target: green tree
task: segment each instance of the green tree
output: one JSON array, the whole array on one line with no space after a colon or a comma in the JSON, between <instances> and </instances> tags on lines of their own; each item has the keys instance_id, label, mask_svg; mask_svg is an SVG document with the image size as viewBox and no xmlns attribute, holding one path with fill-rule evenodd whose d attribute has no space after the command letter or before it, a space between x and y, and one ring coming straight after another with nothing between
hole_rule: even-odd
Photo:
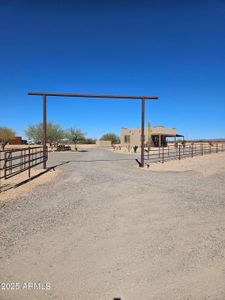
<instances>
[{"instance_id":1,"label":"green tree","mask_svg":"<svg viewBox=\"0 0 225 300\"><path fill-rule=\"evenodd\" d=\"M14 138L15 137L15 133L11 128L5 127L0 127L0 143L3 151L5 147L9 140Z\"/></svg>"},{"instance_id":2,"label":"green tree","mask_svg":"<svg viewBox=\"0 0 225 300\"><path fill-rule=\"evenodd\" d=\"M70 141L74 143L75 149L76 152L77 150L77 143L82 142L80 141L85 141L85 133L80 130L82 129L76 128L71 128L66 131L66 136Z\"/></svg>"},{"instance_id":3,"label":"green tree","mask_svg":"<svg viewBox=\"0 0 225 300\"><path fill-rule=\"evenodd\" d=\"M55 143L58 143L63 137L64 139L65 134L63 130L60 125L49 122L47 124L47 136L46 138L47 142L51 145ZM26 134L28 138L33 139L35 142L43 140L42 139L42 132L43 128L42 123L39 123L35 125L30 125L25 131Z\"/></svg>"},{"instance_id":4,"label":"green tree","mask_svg":"<svg viewBox=\"0 0 225 300\"><path fill-rule=\"evenodd\" d=\"M111 133L105 133L107 134L103 134L101 138L100 139L100 140L111 141L112 144L120 143L120 139L119 136L115 135L117 134Z\"/></svg>"},{"instance_id":5,"label":"green tree","mask_svg":"<svg viewBox=\"0 0 225 300\"><path fill-rule=\"evenodd\" d=\"M85 138L84 143L87 144L95 144L96 143L96 139L90 138Z\"/></svg>"}]
</instances>

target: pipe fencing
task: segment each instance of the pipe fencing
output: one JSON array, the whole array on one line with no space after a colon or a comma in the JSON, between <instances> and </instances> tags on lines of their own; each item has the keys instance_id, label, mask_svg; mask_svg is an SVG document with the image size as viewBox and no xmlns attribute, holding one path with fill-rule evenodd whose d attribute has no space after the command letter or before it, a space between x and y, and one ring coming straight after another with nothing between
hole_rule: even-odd
<instances>
[{"instance_id":1,"label":"pipe fencing","mask_svg":"<svg viewBox=\"0 0 225 300\"><path fill-rule=\"evenodd\" d=\"M189 157L193 157L195 156L216 153L225 151L225 143L194 143L190 144L178 144L177 146L171 145L164 147L152 148L151 147L149 151L145 149L145 161L147 165L154 163L160 162L163 163L170 160L176 159L181 160L182 158Z\"/></svg>"},{"instance_id":2,"label":"pipe fencing","mask_svg":"<svg viewBox=\"0 0 225 300\"><path fill-rule=\"evenodd\" d=\"M18 149L9 149L0 151L0 193L1 191L1 186L2 180L6 180L21 173L25 171L28 171L28 177L32 176L31 175L31 169L36 166L42 163L48 159L48 151L45 152L42 146L40 147L30 147Z\"/></svg>"}]
</instances>

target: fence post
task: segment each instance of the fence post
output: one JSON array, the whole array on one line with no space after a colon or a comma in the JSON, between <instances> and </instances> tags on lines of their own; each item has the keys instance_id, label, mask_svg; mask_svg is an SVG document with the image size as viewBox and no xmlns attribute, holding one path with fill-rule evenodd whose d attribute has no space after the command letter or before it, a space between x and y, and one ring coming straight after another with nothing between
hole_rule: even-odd
<instances>
[{"instance_id":1,"label":"fence post","mask_svg":"<svg viewBox=\"0 0 225 300\"><path fill-rule=\"evenodd\" d=\"M164 163L164 147L162 147L162 163Z\"/></svg>"},{"instance_id":2,"label":"fence post","mask_svg":"<svg viewBox=\"0 0 225 300\"><path fill-rule=\"evenodd\" d=\"M148 158L148 162L149 164L151 157L150 159L151 153L151 149L149 149Z\"/></svg>"},{"instance_id":3,"label":"fence post","mask_svg":"<svg viewBox=\"0 0 225 300\"><path fill-rule=\"evenodd\" d=\"M6 181L6 174L7 160L7 156L5 151L4 153L4 166L3 164L4 170L4 178Z\"/></svg>"},{"instance_id":4,"label":"fence post","mask_svg":"<svg viewBox=\"0 0 225 300\"><path fill-rule=\"evenodd\" d=\"M218 153L218 142L216 145L216 153Z\"/></svg>"},{"instance_id":5,"label":"fence post","mask_svg":"<svg viewBox=\"0 0 225 300\"><path fill-rule=\"evenodd\" d=\"M179 147L179 161L181 157L180 152L180 144Z\"/></svg>"},{"instance_id":6,"label":"fence post","mask_svg":"<svg viewBox=\"0 0 225 300\"><path fill-rule=\"evenodd\" d=\"M194 145L192 143L192 159L194 155L193 150Z\"/></svg>"},{"instance_id":7,"label":"fence post","mask_svg":"<svg viewBox=\"0 0 225 300\"><path fill-rule=\"evenodd\" d=\"M0 153L0 194L1 192L1 177L2 165L2 161L1 150Z\"/></svg>"},{"instance_id":8,"label":"fence post","mask_svg":"<svg viewBox=\"0 0 225 300\"><path fill-rule=\"evenodd\" d=\"M30 163L31 163L30 151L30 147L28 147L28 175L30 179L31 173L30 169L31 167Z\"/></svg>"},{"instance_id":9,"label":"fence post","mask_svg":"<svg viewBox=\"0 0 225 300\"><path fill-rule=\"evenodd\" d=\"M159 147L159 154L158 152L159 156L159 162L160 160L160 155L161 157L160 149L160 145Z\"/></svg>"},{"instance_id":10,"label":"fence post","mask_svg":"<svg viewBox=\"0 0 225 300\"><path fill-rule=\"evenodd\" d=\"M222 153L223 151L223 142L222 144Z\"/></svg>"}]
</instances>

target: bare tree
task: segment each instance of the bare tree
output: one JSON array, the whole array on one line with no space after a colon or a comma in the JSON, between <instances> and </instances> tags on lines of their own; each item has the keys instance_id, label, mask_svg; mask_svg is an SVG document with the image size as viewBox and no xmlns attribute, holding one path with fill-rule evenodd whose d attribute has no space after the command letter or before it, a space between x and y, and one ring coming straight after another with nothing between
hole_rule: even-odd
<instances>
[{"instance_id":1,"label":"bare tree","mask_svg":"<svg viewBox=\"0 0 225 300\"><path fill-rule=\"evenodd\" d=\"M85 133L80 130L82 129L76 128L71 128L66 131L66 136L70 141L74 143L75 149L75 151L79 150L77 149L77 145L80 141L84 141L85 139Z\"/></svg>"}]
</instances>

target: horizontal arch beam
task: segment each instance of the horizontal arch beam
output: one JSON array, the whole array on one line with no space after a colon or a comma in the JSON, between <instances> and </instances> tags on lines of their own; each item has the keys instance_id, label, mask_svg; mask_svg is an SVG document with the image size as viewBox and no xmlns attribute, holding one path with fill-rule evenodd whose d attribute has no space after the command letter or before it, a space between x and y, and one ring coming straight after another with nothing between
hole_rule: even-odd
<instances>
[{"instance_id":1,"label":"horizontal arch beam","mask_svg":"<svg viewBox=\"0 0 225 300\"><path fill-rule=\"evenodd\" d=\"M86 94L68 93L60 93L42 92L28 92L28 95L35 96L47 96L66 97L71 97L90 98L102 98L121 99L135 99L156 100L159 98L156 96L136 96L118 95L113 95L95 94Z\"/></svg>"}]
</instances>

